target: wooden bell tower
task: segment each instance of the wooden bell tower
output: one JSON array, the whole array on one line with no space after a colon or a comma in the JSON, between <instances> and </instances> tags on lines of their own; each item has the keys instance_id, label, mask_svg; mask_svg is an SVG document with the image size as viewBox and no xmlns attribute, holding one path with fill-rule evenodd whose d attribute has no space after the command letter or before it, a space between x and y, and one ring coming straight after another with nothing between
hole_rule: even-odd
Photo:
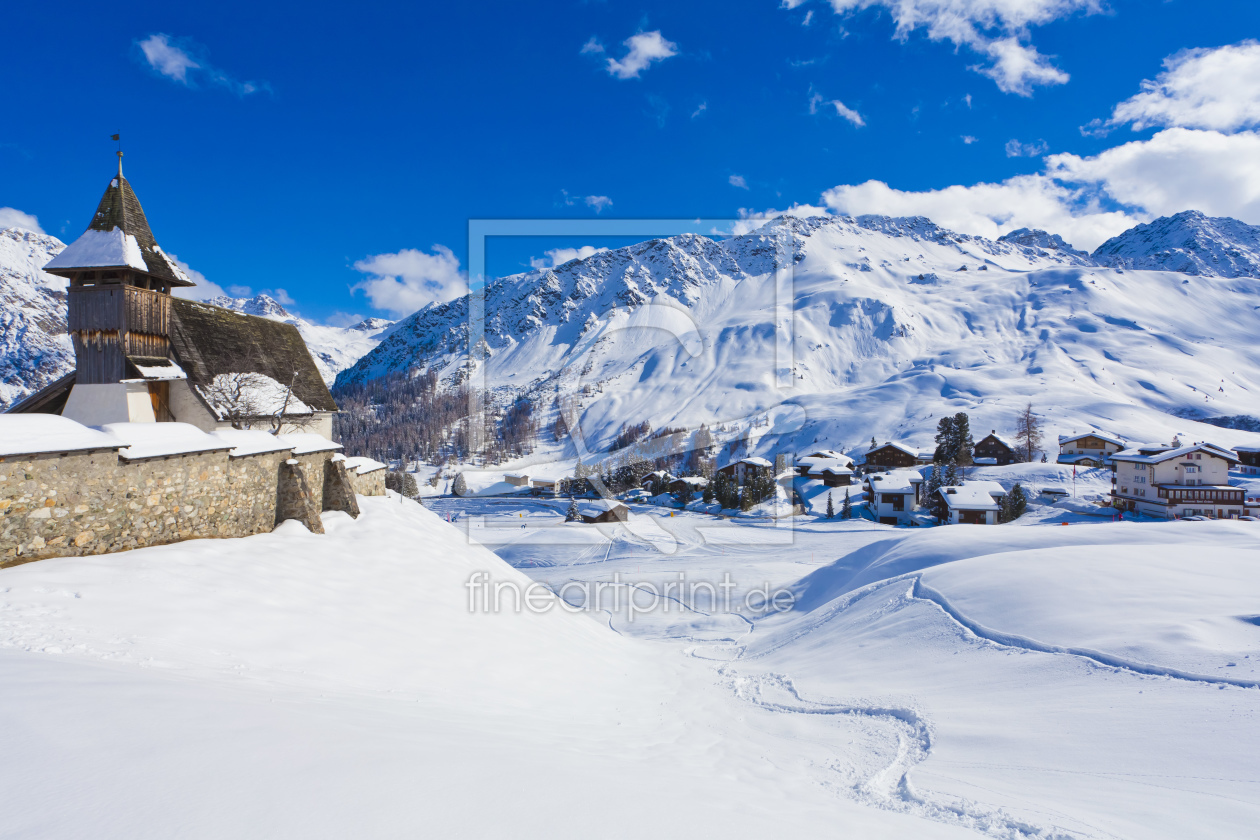
<instances>
[{"instance_id":1,"label":"wooden bell tower","mask_svg":"<svg viewBox=\"0 0 1260 840\"><path fill-rule=\"evenodd\" d=\"M68 278L68 328L76 351L76 383L86 385L114 384L135 377L135 365L161 360L164 365L169 354L170 293L173 287L195 285L157 245L136 195L122 173L122 151L118 152L118 174L111 180L86 231L45 267L45 271Z\"/></svg>"}]
</instances>

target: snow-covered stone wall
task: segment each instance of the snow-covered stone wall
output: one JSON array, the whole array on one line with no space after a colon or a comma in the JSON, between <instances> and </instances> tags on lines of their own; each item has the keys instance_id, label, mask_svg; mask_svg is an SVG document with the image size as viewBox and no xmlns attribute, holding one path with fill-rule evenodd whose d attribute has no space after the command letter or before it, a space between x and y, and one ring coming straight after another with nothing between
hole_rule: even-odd
<instances>
[{"instance_id":1,"label":"snow-covered stone wall","mask_svg":"<svg viewBox=\"0 0 1260 840\"><path fill-rule=\"evenodd\" d=\"M325 509L346 509L347 488L336 488L336 476L346 474L331 463L332 450L294 456L289 449L231 457L225 450L170 455L140 460L121 459L115 451L97 451L0 456L0 567L48 557L98 554L200 538L228 538L270 532L277 523L278 500L283 494L282 471L301 473L315 514L312 531L318 529L318 512ZM325 493L330 471L336 492ZM382 496L384 470L374 474L382 482Z\"/></svg>"}]
</instances>

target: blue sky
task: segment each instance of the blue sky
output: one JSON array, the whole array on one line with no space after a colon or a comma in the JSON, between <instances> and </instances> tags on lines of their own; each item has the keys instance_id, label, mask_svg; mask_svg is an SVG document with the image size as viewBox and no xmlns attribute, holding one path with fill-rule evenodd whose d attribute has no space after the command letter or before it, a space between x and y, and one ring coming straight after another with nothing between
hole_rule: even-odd
<instances>
[{"instance_id":1,"label":"blue sky","mask_svg":"<svg viewBox=\"0 0 1260 840\"><path fill-rule=\"evenodd\" d=\"M1191 207L1260 224L1260 45L1260 4L1225 0L836 0L629 4L610 2L411 4L21 4L6 10L7 45L1 56L8 118L0 149L0 224L23 222L69 241L83 230L114 167L112 133L122 132L126 171L162 244L220 288L283 291L306 317L341 322L367 314L397 315L457 292L465 269L469 218L728 218L771 211L921 213L961 231L994 236L1018 226L1046 227L1087 248L1137 222ZM522 271L554 249L616 245L625 239L497 239L488 250L490 274Z\"/></svg>"}]
</instances>

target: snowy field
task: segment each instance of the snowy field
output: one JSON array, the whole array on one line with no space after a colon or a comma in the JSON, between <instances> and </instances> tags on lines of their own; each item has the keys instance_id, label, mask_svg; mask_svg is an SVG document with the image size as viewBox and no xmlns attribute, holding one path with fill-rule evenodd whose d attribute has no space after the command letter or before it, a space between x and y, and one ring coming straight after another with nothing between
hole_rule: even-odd
<instances>
[{"instance_id":1,"label":"snowy field","mask_svg":"<svg viewBox=\"0 0 1260 840\"><path fill-rule=\"evenodd\" d=\"M1260 522L1117 522L1054 508L1034 510L1048 525L896 529L863 521L810 521L797 527L638 506L626 526L564 525L562 501L439 498L416 503L362 498L363 517L325 513L326 536L288 523L272 534L227 541L199 541L90 558L60 558L0 571L0 837L764 837L768 836L1078 838L1250 837L1260 815ZM531 609L496 611L471 580L530 593ZM765 609L765 593L791 601L791 610Z\"/></svg>"}]
</instances>

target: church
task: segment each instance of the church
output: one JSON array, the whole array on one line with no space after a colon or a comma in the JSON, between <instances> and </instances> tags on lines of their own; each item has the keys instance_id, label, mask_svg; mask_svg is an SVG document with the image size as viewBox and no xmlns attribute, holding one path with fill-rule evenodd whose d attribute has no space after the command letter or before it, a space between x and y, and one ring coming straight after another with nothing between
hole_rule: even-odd
<instances>
[{"instance_id":1,"label":"church","mask_svg":"<svg viewBox=\"0 0 1260 840\"><path fill-rule=\"evenodd\" d=\"M276 432L314 432L331 440L334 401L296 327L173 295L174 291L196 285L156 241L137 196L122 172L122 151L118 152L118 172L110 181L84 233L43 267L49 273L68 278L68 327L76 354L76 370L11 407L10 413L60 414L87 427L126 422L181 422L208 432L224 429L259 429Z\"/></svg>"}]
</instances>

